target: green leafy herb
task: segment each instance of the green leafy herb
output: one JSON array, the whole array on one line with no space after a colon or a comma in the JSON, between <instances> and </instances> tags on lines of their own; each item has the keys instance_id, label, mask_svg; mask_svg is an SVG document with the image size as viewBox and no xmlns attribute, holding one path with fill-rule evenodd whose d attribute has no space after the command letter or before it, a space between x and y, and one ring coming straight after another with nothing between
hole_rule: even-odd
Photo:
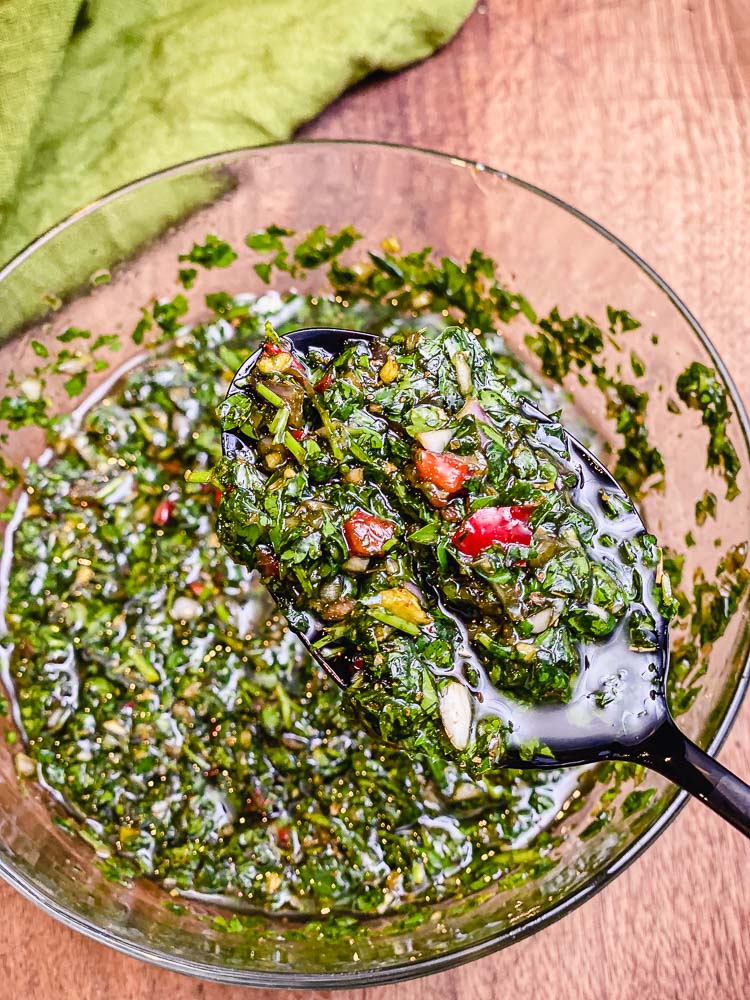
<instances>
[{"instance_id":1,"label":"green leafy herb","mask_svg":"<svg viewBox=\"0 0 750 1000\"><path fill-rule=\"evenodd\" d=\"M701 412L703 425L709 430L709 443L707 461L707 468L716 468L725 480L727 488L727 499L732 499L740 493L737 481L740 465L738 455L727 433L732 414L729 408L727 392L714 370L694 361L677 379L676 387L679 398L689 407Z\"/></svg>"},{"instance_id":2,"label":"green leafy herb","mask_svg":"<svg viewBox=\"0 0 750 1000\"><path fill-rule=\"evenodd\" d=\"M57 339L65 344L77 339L88 339L92 336L90 331L74 327L70 327L58 335Z\"/></svg>"},{"instance_id":3,"label":"green leafy herb","mask_svg":"<svg viewBox=\"0 0 750 1000\"><path fill-rule=\"evenodd\" d=\"M179 261L193 263L208 269L229 267L237 258L237 254L228 243L215 235L208 234L204 244L195 244L189 253L179 255ZM192 268L193 279L196 273Z\"/></svg>"},{"instance_id":4,"label":"green leafy herb","mask_svg":"<svg viewBox=\"0 0 750 1000\"><path fill-rule=\"evenodd\" d=\"M74 397L80 394L86 386L88 377L88 373L84 370L73 375L64 382L64 388L69 397Z\"/></svg>"},{"instance_id":5,"label":"green leafy herb","mask_svg":"<svg viewBox=\"0 0 750 1000\"><path fill-rule=\"evenodd\" d=\"M717 503L716 495L707 489L700 500L696 501L695 510L695 515L697 526L702 526L708 517L716 519Z\"/></svg>"},{"instance_id":6,"label":"green leafy herb","mask_svg":"<svg viewBox=\"0 0 750 1000\"><path fill-rule=\"evenodd\" d=\"M178 279L185 289L191 289L194 284L198 273L196 268L180 268L178 272Z\"/></svg>"}]
</instances>

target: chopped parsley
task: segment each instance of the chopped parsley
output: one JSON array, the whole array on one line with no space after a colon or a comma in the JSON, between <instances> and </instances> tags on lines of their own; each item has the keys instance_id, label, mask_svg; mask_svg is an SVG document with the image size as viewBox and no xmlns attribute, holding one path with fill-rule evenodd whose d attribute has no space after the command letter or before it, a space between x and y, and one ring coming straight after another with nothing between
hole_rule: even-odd
<instances>
[{"instance_id":1,"label":"chopped parsley","mask_svg":"<svg viewBox=\"0 0 750 1000\"><path fill-rule=\"evenodd\" d=\"M703 424L709 431L709 442L706 467L716 469L726 482L726 497L731 500L739 493L737 478L739 470L739 457L728 435L728 426L732 415L729 408L727 391L716 375L714 370L698 362L694 362L677 378L676 389L679 397L685 405L700 412Z\"/></svg>"}]
</instances>

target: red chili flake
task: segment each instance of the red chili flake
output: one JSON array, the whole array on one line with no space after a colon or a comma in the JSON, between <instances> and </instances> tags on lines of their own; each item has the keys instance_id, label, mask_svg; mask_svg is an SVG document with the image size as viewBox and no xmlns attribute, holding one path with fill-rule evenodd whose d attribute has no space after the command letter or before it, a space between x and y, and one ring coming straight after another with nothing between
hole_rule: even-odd
<instances>
[{"instance_id":1,"label":"red chili flake","mask_svg":"<svg viewBox=\"0 0 750 1000\"><path fill-rule=\"evenodd\" d=\"M205 588L205 583L201 581L197 580L189 583L187 588L192 592L194 596L199 597L203 592Z\"/></svg>"},{"instance_id":2,"label":"red chili flake","mask_svg":"<svg viewBox=\"0 0 750 1000\"><path fill-rule=\"evenodd\" d=\"M352 555L363 557L368 557L374 555L382 555L384 546L394 535L396 531L396 527L393 523L361 510L356 510L344 524L344 530L349 550Z\"/></svg>"},{"instance_id":3,"label":"red chili flake","mask_svg":"<svg viewBox=\"0 0 750 1000\"><path fill-rule=\"evenodd\" d=\"M131 711L135 708L135 704L133 701L129 701L125 703L124 702L123 709L126 710Z\"/></svg>"},{"instance_id":4,"label":"red chili flake","mask_svg":"<svg viewBox=\"0 0 750 1000\"><path fill-rule=\"evenodd\" d=\"M222 490L218 488L214 488L214 501L217 505L221 502L222 496Z\"/></svg>"},{"instance_id":5,"label":"red chili flake","mask_svg":"<svg viewBox=\"0 0 750 1000\"><path fill-rule=\"evenodd\" d=\"M176 508L176 502L172 500L162 500L157 504L152 516L152 523L159 526L165 526L171 518Z\"/></svg>"},{"instance_id":6,"label":"red chili flake","mask_svg":"<svg viewBox=\"0 0 750 1000\"><path fill-rule=\"evenodd\" d=\"M353 658L351 665L354 670L358 671L364 668L364 659L360 656Z\"/></svg>"},{"instance_id":7,"label":"red chili flake","mask_svg":"<svg viewBox=\"0 0 750 1000\"><path fill-rule=\"evenodd\" d=\"M300 429L291 429L290 432L293 437L298 441L302 440L304 437L304 430Z\"/></svg>"}]
</instances>

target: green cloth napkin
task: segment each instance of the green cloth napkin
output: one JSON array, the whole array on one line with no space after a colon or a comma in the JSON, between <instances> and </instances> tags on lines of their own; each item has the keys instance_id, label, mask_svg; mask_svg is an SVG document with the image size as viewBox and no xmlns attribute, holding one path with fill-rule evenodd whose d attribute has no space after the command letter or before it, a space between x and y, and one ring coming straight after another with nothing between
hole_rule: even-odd
<instances>
[{"instance_id":1,"label":"green cloth napkin","mask_svg":"<svg viewBox=\"0 0 750 1000\"><path fill-rule=\"evenodd\" d=\"M376 70L394 70L427 56L454 34L473 6L473 0L86 0L0 0L0 263L10 257L40 232L96 197L135 178L183 160L234 147L285 140L350 85Z\"/></svg>"}]
</instances>

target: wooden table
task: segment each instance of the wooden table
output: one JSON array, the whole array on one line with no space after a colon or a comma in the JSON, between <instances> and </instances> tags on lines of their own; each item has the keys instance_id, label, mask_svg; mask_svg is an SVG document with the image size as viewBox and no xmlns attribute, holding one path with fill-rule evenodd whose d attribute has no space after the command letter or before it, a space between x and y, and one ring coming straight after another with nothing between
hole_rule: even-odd
<instances>
[{"instance_id":1,"label":"wooden table","mask_svg":"<svg viewBox=\"0 0 750 1000\"><path fill-rule=\"evenodd\" d=\"M380 139L431 147L479 159L534 182L572 202L621 236L680 292L710 332L750 403L750 0L491 0L480 4L457 39L435 58L398 76L366 84L346 96L302 132L306 136ZM622 1000L741 998L750 995L750 956L745 935L750 921L750 852L741 837L693 802L647 854L583 908L523 944L450 973L396 987L341 994L353 1000L409 1000L434 995L461 1000L541 999ZM170 998L224 1000L243 991L193 981L140 964L68 931L3 885L0 889L4 927L0 952L3 994L12 1000L69 1000ZM750 775L750 707L745 706L721 757L741 774Z\"/></svg>"}]
</instances>

